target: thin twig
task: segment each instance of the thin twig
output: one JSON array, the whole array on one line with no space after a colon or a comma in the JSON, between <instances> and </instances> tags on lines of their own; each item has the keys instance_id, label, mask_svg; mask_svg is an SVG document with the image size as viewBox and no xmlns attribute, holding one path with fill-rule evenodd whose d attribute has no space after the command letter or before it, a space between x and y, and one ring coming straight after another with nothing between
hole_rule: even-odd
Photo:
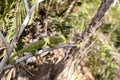
<instances>
[{"instance_id":1,"label":"thin twig","mask_svg":"<svg viewBox=\"0 0 120 80\"><path fill-rule=\"evenodd\" d=\"M9 44L7 41L1 31L0 32L0 37L5 44L7 48Z\"/></svg>"},{"instance_id":2,"label":"thin twig","mask_svg":"<svg viewBox=\"0 0 120 80\"><path fill-rule=\"evenodd\" d=\"M67 17L69 13L70 13L74 6L76 2L76 0L73 0L70 5L67 11L66 12L65 16L63 17Z\"/></svg>"},{"instance_id":3,"label":"thin twig","mask_svg":"<svg viewBox=\"0 0 120 80\"><path fill-rule=\"evenodd\" d=\"M55 49L67 47L76 47L78 45L76 44L62 44L64 45L60 45L53 48L45 48L37 52L36 52L35 56L39 55L45 52L54 50ZM27 55L15 61L15 65L16 64L29 58L33 56L34 55L28 54L30 55Z\"/></svg>"},{"instance_id":4,"label":"thin twig","mask_svg":"<svg viewBox=\"0 0 120 80\"><path fill-rule=\"evenodd\" d=\"M20 62L20 66L22 66L25 71L26 71L30 76L35 77L37 76L35 75L28 70L25 66L25 64L21 63Z\"/></svg>"},{"instance_id":5,"label":"thin twig","mask_svg":"<svg viewBox=\"0 0 120 80\"><path fill-rule=\"evenodd\" d=\"M64 59L64 61L68 58L70 51L72 48L71 46L67 51L63 59Z\"/></svg>"},{"instance_id":6,"label":"thin twig","mask_svg":"<svg viewBox=\"0 0 120 80\"><path fill-rule=\"evenodd\" d=\"M63 44L58 46L57 46L54 48L45 48L37 52L36 52L35 56L37 56L45 52L54 50L59 48L70 47L76 47L78 45L76 44ZM30 54L28 55L27 55L23 57L21 57L21 58L16 60L14 64L15 65L9 65L3 68L5 69L3 70L8 69L23 61L24 61L29 58L33 56L34 55Z\"/></svg>"},{"instance_id":7,"label":"thin twig","mask_svg":"<svg viewBox=\"0 0 120 80\"><path fill-rule=\"evenodd\" d=\"M26 12L30 11L29 10L29 8L27 0L24 0L25 8L26 8Z\"/></svg>"},{"instance_id":8,"label":"thin twig","mask_svg":"<svg viewBox=\"0 0 120 80\"><path fill-rule=\"evenodd\" d=\"M85 56L86 58L86 56L90 50L90 49L95 43L98 39L98 35L97 38L93 41L92 42L89 46L85 48L85 49L81 54L80 63Z\"/></svg>"},{"instance_id":9,"label":"thin twig","mask_svg":"<svg viewBox=\"0 0 120 80\"><path fill-rule=\"evenodd\" d=\"M50 0L50 3L49 1L46 13L46 18L50 9L51 3L52 5L53 0Z\"/></svg>"}]
</instances>

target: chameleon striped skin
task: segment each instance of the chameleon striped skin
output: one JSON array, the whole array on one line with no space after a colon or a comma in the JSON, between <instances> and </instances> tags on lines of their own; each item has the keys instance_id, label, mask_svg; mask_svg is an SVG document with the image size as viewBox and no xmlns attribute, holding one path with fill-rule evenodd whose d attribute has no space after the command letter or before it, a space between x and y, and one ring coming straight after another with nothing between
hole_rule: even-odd
<instances>
[{"instance_id":1,"label":"chameleon striped skin","mask_svg":"<svg viewBox=\"0 0 120 80\"><path fill-rule=\"evenodd\" d=\"M10 55L10 59L12 59L17 56L24 53L25 52L35 52L36 49L41 48L45 45L46 42L44 40L40 40L35 42L34 42L25 47L21 50L11 56Z\"/></svg>"},{"instance_id":2,"label":"chameleon striped skin","mask_svg":"<svg viewBox=\"0 0 120 80\"><path fill-rule=\"evenodd\" d=\"M57 44L64 42L66 40L62 37L58 36L53 36L55 37L50 37L45 39L34 42L25 47L21 50L11 56L10 55L10 60L11 60L15 59L13 58L24 53L25 52L31 52L35 53L36 50L40 48L42 48L47 45L51 47L53 47Z\"/></svg>"}]
</instances>

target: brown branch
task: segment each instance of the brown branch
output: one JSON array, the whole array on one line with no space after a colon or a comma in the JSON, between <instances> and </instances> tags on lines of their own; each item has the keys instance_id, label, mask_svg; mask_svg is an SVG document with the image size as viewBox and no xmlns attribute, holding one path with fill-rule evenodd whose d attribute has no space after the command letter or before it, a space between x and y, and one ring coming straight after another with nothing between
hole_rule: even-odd
<instances>
[{"instance_id":1,"label":"brown branch","mask_svg":"<svg viewBox=\"0 0 120 80\"><path fill-rule=\"evenodd\" d=\"M84 48L85 50L85 47L90 39L90 38L96 31L100 26L105 15L109 9L112 4L113 2L114 4L114 0L102 0L102 2L96 14L89 25L86 27L81 36L82 40L81 41L83 44L80 49L81 50L79 50L81 54Z\"/></svg>"}]
</instances>

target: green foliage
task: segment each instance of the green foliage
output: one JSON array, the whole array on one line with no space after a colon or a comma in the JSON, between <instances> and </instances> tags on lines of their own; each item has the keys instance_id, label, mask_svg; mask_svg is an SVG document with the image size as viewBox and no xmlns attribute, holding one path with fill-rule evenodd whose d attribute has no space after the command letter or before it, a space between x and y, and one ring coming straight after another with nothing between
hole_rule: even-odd
<instances>
[{"instance_id":1,"label":"green foliage","mask_svg":"<svg viewBox=\"0 0 120 80\"><path fill-rule=\"evenodd\" d=\"M115 30L114 30L112 35L111 38L114 43L115 46L118 47L120 46L120 29L117 25Z\"/></svg>"},{"instance_id":2,"label":"green foliage","mask_svg":"<svg viewBox=\"0 0 120 80\"><path fill-rule=\"evenodd\" d=\"M110 53L110 47L111 49L110 45L106 45L102 44L101 46L97 48L93 48L93 51L90 52L91 55L89 55L89 61L88 66L90 66L91 72L93 72L94 77L95 75L95 79L104 80L109 80L107 79L112 80L113 80L115 76L114 73L114 72L116 68L116 63L114 59Z\"/></svg>"},{"instance_id":3,"label":"green foliage","mask_svg":"<svg viewBox=\"0 0 120 80\"><path fill-rule=\"evenodd\" d=\"M117 2L117 5L111 9L108 15L106 15L106 19L103 21L105 21L103 25L102 24L101 32L103 32L109 35L110 35L111 41L112 42L113 42L116 47L119 47L120 45L120 30L119 25L120 27L120 20L119 22L120 16L120 12L119 14L120 8L119 10L119 5Z\"/></svg>"},{"instance_id":4,"label":"green foliage","mask_svg":"<svg viewBox=\"0 0 120 80\"><path fill-rule=\"evenodd\" d=\"M8 13L9 15L9 13L15 6L15 0L1 0L0 3L0 18L2 18L6 16Z\"/></svg>"},{"instance_id":5,"label":"green foliage","mask_svg":"<svg viewBox=\"0 0 120 80\"><path fill-rule=\"evenodd\" d=\"M25 10L24 6L23 1L16 2L18 1L15 0L9 0L11 1L7 0L3 1L5 0L1 1L2 5L1 3L0 8L2 8L0 12L0 21L2 28L2 30L7 39L8 43L9 42L11 41L13 37L16 32L17 29L18 31L20 24L21 26L21 24L23 20L23 17L24 19L26 12L25 14Z\"/></svg>"},{"instance_id":6,"label":"green foliage","mask_svg":"<svg viewBox=\"0 0 120 80\"><path fill-rule=\"evenodd\" d=\"M119 12L120 10L118 6L119 4L117 5L110 10L103 21L102 27L99 30L95 35L97 34L99 36L100 36L100 37L93 46L90 51L88 56L89 58L88 57L88 62L86 64L90 69L92 73L96 80L113 80L115 76L115 73L114 75L116 68L117 64L115 58L113 58L112 51L116 52L117 51L113 49L113 45L115 45L114 48L115 46L118 52L118 50L120 45L119 40L120 42L120 29L119 24L120 14ZM102 33L105 36L102 36L98 34ZM92 13L93 15L93 12L90 11L89 13L91 14ZM91 11L94 11L95 7L93 8L92 8L93 10ZM91 42L93 42L93 40L91 37ZM96 3L98 2L93 1ZM91 5L91 2L90 3Z\"/></svg>"}]
</instances>

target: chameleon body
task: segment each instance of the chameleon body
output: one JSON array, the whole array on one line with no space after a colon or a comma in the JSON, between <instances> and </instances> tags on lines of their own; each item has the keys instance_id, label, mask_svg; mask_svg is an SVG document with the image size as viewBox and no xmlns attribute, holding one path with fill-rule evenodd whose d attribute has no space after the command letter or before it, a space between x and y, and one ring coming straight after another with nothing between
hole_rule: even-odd
<instances>
[{"instance_id":1,"label":"chameleon body","mask_svg":"<svg viewBox=\"0 0 120 80\"><path fill-rule=\"evenodd\" d=\"M25 52L30 52L35 53L36 50L42 48L47 45L51 47L54 47L55 45L65 41L65 38L58 36L54 36L56 37L51 37L43 39L44 40L39 40L30 44L22 49L16 53L14 53L14 54L10 56L10 60L11 60L15 59L13 58L24 53Z\"/></svg>"},{"instance_id":2,"label":"chameleon body","mask_svg":"<svg viewBox=\"0 0 120 80\"><path fill-rule=\"evenodd\" d=\"M41 48L45 45L45 41L44 40L40 40L35 42L34 42L25 47L16 53L11 56L10 55L10 59L12 59L17 56L24 53L25 52L33 52L33 53L37 50L35 49Z\"/></svg>"}]
</instances>

